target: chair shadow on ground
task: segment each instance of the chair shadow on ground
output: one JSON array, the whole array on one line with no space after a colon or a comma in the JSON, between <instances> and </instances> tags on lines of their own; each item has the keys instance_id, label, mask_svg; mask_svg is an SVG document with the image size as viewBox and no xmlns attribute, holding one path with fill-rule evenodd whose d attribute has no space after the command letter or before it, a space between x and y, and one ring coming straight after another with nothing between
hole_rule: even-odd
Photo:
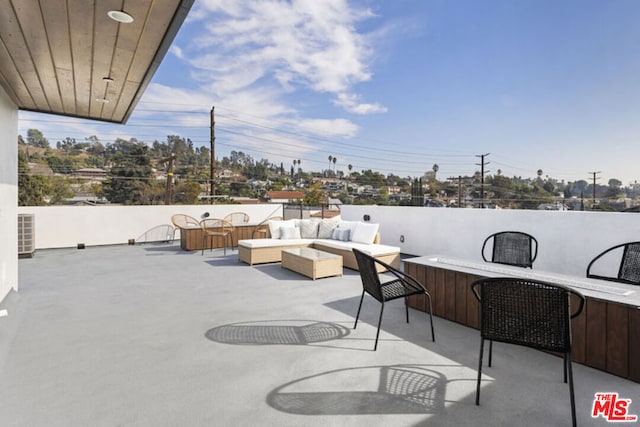
<instances>
[{"instance_id":1,"label":"chair shadow on ground","mask_svg":"<svg viewBox=\"0 0 640 427\"><path fill-rule=\"evenodd\" d=\"M144 244L147 243L171 243L174 239L174 227L170 224L162 224L145 231L144 233L135 239L135 242Z\"/></svg>"},{"instance_id":2,"label":"chair shadow on ground","mask_svg":"<svg viewBox=\"0 0 640 427\"><path fill-rule=\"evenodd\" d=\"M181 249L180 245L172 242L164 243L166 242L156 242L152 243L148 243L140 246L144 246L144 250L148 252L148 254L153 256L158 255L165 255L169 254L174 255L192 255L194 251L186 251Z\"/></svg>"},{"instance_id":3,"label":"chair shadow on ground","mask_svg":"<svg viewBox=\"0 0 640 427\"><path fill-rule=\"evenodd\" d=\"M445 412L445 395L447 380L445 376L436 371L415 365L390 365L349 368L330 371L298 379L278 387L269 393L266 400L269 405L275 409L286 413L305 415L348 415L381 414L437 414ZM354 390L348 390L348 384L353 384Z\"/></svg>"},{"instance_id":4,"label":"chair shadow on ground","mask_svg":"<svg viewBox=\"0 0 640 427\"><path fill-rule=\"evenodd\" d=\"M320 278L316 280L313 280L295 272L282 267L280 262L273 263L259 264L251 266L244 264L248 267L250 267L279 281L294 281L307 280L311 283L320 283L326 278ZM347 268L343 268L343 276L359 275L358 272ZM339 278L339 276L333 276L326 279Z\"/></svg>"},{"instance_id":5,"label":"chair shadow on ground","mask_svg":"<svg viewBox=\"0 0 640 427\"><path fill-rule=\"evenodd\" d=\"M325 342L343 338L350 334L350 330L343 326L335 323L309 320L275 320L271 321L262 321L240 322L216 327L209 330L205 333L206 338L212 341L228 344L241 345L306 345Z\"/></svg>"},{"instance_id":6,"label":"chair shadow on ground","mask_svg":"<svg viewBox=\"0 0 640 427\"><path fill-rule=\"evenodd\" d=\"M216 256L215 254L211 257L207 258L208 252L205 251L204 259L205 257L205 263L215 267L236 267L240 266L239 262L236 254L232 254L225 256ZM222 249L215 249L218 250L222 253ZM200 256L200 254L197 255Z\"/></svg>"}]
</instances>

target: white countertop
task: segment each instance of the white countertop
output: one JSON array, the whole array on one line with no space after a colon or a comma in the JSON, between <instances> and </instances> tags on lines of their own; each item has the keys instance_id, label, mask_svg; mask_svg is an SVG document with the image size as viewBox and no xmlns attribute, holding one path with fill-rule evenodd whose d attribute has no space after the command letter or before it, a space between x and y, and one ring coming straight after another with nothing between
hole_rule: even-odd
<instances>
[{"instance_id":1,"label":"white countertop","mask_svg":"<svg viewBox=\"0 0 640 427\"><path fill-rule=\"evenodd\" d=\"M508 276L526 278L558 284L572 288L591 298L634 306L640 309L640 286L583 277L572 276L526 268L491 263L471 261L436 255L429 255L420 257L404 259L403 262L445 269L485 277L501 277Z\"/></svg>"}]
</instances>

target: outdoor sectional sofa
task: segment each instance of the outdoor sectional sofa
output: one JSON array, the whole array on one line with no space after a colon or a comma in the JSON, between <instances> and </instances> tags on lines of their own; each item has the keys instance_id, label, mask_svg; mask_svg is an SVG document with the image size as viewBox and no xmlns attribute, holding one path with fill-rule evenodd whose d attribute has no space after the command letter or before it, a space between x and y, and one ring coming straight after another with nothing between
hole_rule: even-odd
<instances>
[{"instance_id":1,"label":"outdoor sectional sofa","mask_svg":"<svg viewBox=\"0 0 640 427\"><path fill-rule=\"evenodd\" d=\"M373 224L349 221L324 220L320 221L308 220L290 220L286 221L269 221L270 237L265 239L251 239L238 241L238 254L239 260L251 265L255 264L281 262L281 250L291 248L310 247L323 251L343 256L343 266L355 270L359 269L352 249L356 248L396 268L400 266L400 248L379 244L380 236L378 232L378 224Z\"/></svg>"}]
</instances>

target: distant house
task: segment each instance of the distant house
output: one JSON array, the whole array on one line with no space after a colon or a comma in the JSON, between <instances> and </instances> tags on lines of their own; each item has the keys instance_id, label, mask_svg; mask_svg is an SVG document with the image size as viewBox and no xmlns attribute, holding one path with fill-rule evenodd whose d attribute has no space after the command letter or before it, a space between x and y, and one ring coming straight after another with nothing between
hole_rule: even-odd
<instances>
[{"instance_id":1,"label":"distant house","mask_svg":"<svg viewBox=\"0 0 640 427\"><path fill-rule=\"evenodd\" d=\"M570 208L564 204L560 202L555 202L557 203L546 203L538 205L537 209L540 210L567 211Z\"/></svg>"},{"instance_id":2,"label":"distant house","mask_svg":"<svg viewBox=\"0 0 640 427\"><path fill-rule=\"evenodd\" d=\"M341 213L340 210L323 210L319 211L316 211L310 214L310 218L334 218L340 216Z\"/></svg>"},{"instance_id":3,"label":"distant house","mask_svg":"<svg viewBox=\"0 0 640 427\"><path fill-rule=\"evenodd\" d=\"M329 209L333 209L339 211L342 204L342 202L340 199L336 198L329 198L328 203L328 207Z\"/></svg>"},{"instance_id":4,"label":"distant house","mask_svg":"<svg viewBox=\"0 0 640 427\"><path fill-rule=\"evenodd\" d=\"M50 167L49 166L45 164L35 163L29 163L29 173L30 175L34 175L53 176L54 174Z\"/></svg>"},{"instance_id":5,"label":"distant house","mask_svg":"<svg viewBox=\"0 0 640 427\"><path fill-rule=\"evenodd\" d=\"M299 191L270 191L266 193L265 198L268 203L286 203L302 201L304 198L304 193Z\"/></svg>"},{"instance_id":6,"label":"distant house","mask_svg":"<svg viewBox=\"0 0 640 427\"><path fill-rule=\"evenodd\" d=\"M76 177L80 178L96 180L102 180L106 179L107 175L107 171L103 169L99 168L81 168L76 170L74 174Z\"/></svg>"},{"instance_id":7,"label":"distant house","mask_svg":"<svg viewBox=\"0 0 640 427\"><path fill-rule=\"evenodd\" d=\"M222 178L232 178L234 175L233 171L229 169L223 169L223 170L217 173L217 177Z\"/></svg>"},{"instance_id":8,"label":"distant house","mask_svg":"<svg viewBox=\"0 0 640 427\"><path fill-rule=\"evenodd\" d=\"M239 197L233 196L235 197L231 197L231 200L236 203L241 204L258 204L262 202L259 199L246 197Z\"/></svg>"}]
</instances>

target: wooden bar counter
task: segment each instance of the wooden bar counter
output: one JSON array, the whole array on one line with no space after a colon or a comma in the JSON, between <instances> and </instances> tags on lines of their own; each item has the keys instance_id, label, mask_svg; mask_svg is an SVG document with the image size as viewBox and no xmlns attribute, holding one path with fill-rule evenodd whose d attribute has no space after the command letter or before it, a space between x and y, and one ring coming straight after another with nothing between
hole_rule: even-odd
<instances>
[{"instance_id":1,"label":"wooden bar counter","mask_svg":"<svg viewBox=\"0 0 640 427\"><path fill-rule=\"evenodd\" d=\"M201 227L195 227L193 228L184 228L180 229L180 239L181 249L189 251L203 249L203 233ZM235 227L232 237L233 239L233 245L237 247L237 241L239 240L252 238L252 234L257 225L240 225ZM218 248L222 248L224 244L222 237L216 237L206 240L204 249Z\"/></svg>"},{"instance_id":2,"label":"wooden bar counter","mask_svg":"<svg viewBox=\"0 0 640 427\"><path fill-rule=\"evenodd\" d=\"M488 277L524 277L571 287L584 295L586 302L583 313L572 320L573 361L640 383L640 287L607 281L574 277L528 269L495 264L473 262L433 256L404 259L404 270L424 284L431 295L435 315L479 330L479 304L470 287L475 280ZM425 296L412 296L409 300L409 306L424 311L428 311Z\"/></svg>"}]
</instances>

